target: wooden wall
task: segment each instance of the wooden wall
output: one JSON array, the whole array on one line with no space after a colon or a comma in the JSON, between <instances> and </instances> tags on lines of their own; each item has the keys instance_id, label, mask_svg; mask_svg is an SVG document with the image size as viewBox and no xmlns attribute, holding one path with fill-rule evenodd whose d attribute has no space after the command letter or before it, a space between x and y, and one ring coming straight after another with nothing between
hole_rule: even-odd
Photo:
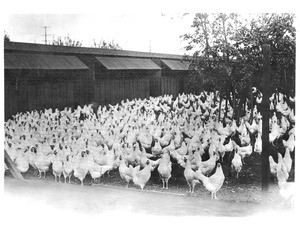
<instances>
[{"instance_id":1,"label":"wooden wall","mask_svg":"<svg viewBox=\"0 0 300 230\"><path fill-rule=\"evenodd\" d=\"M109 104L115 104L122 101L127 99L131 100L135 98L139 98L143 99L150 96L150 81L151 77L156 73L152 71L132 70L111 70L109 71L98 64L95 69L95 81L94 88L95 92L94 97L94 101L102 105Z\"/></svg>"},{"instance_id":2,"label":"wooden wall","mask_svg":"<svg viewBox=\"0 0 300 230\"><path fill-rule=\"evenodd\" d=\"M65 107L75 107L93 102L97 102L102 105L119 103L122 100L138 98L144 99L150 96L157 96L167 94L175 96L186 91L186 83L189 75L185 72L153 70L108 70L95 62L89 57L80 57L90 69L81 71L77 70L9 70L5 70L5 121L18 112L22 112L31 111L35 109L42 110L46 108L61 109Z\"/></svg>"},{"instance_id":3,"label":"wooden wall","mask_svg":"<svg viewBox=\"0 0 300 230\"><path fill-rule=\"evenodd\" d=\"M161 79L161 84L160 82L161 87L161 91L160 95L162 95L166 94L176 96L184 92L184 93L188 93L187 82L188 84L189 78L189 73L186 71L173 71L169 70L167 71L163 71Z\"/></svg>"},{"instance_id":4,"label":"wooden wall","mask_svg":"<svg viewBox=\"0 0 300 230\"><path fill-rule=\"evenodd\" d=\"M44 73L40 72L39 74L41 79L37 78L34 73L25 71L20 75L17 86L16 83L16 71L5 71L5 120L18 112L23 112L35 110L44 110L45 108L62 109L65 107L76 107L78 104L83 105L92 101L93 91L91 88L92 83L87 80L88 76L83 73L71 73L61 72Z\"/></svg>"},{"instance_id":5,"label":"wooden wall","mask_svg":"<svg viewBox=\"0 0 300 230\"><path fill-rule=\"evenodd\" d=\"M180 90L180 77L176 76L177 77L171 77L163 76L161 79L161 94L164 95L166 94L169 95L177 96L179 94Z\"/></svg>"},{"instance_id":6,"label":"wooden wall","mask_svg":"<svg viewBox=\"0 0 300 230\"><path fill-rule=\"evenodd\" d=\"M102 105L109 104L115 104L123 100L127 99L131 100L135 98L139 98L143 99L150 96L150 80L147 78L143 78L133 77L131 78L127 77L122 78L109 78L96 80L95 87L95 101Z\"/></svg>"}]
</instances>

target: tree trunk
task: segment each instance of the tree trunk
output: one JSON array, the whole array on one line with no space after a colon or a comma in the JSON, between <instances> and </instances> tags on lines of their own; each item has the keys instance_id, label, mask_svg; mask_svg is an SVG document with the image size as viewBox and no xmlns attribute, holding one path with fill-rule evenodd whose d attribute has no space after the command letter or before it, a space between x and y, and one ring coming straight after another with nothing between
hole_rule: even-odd
<instances>
[{"instance_id":1,"label":"tree trunk","mask_svg":"<svg viewBox=\"0 0 300 230\"><path fill-rule=\"evenodd\" d=\"M252 126L253 118L253 109L254 111L253 101L252 86L252 81L251 79L250 90L250 108L251 112L250 117L250 123Z\"/></svg>"},{"instance_id":2,"label":"tree trunk","mask_svg":"<svg viewBox=\"0 0 300 230\"><path fill-rule=\"evenodd\" d=\"M222 100L222 96L220 95L219 109L218 120L220 123L221 115L221 106Z\"/></svg>"},{"instance_id":3,"label":"tree trunk","mask_svg":"<svg viewBox=\"0 0 300 230\"><path fill-rule=\"evenodd\" d=\"M236 98L235 89L235 85L234 83L233 92L233 116L235 120L236 118L236 111L237 113L236 108Z\"/></svg>"},{"instance_id":4,"label":"tree trunk","mask_svg":"<svg viewBox=\"0 0 300 230\"><path fill-rule=\"evenodd\" d=\"M269 189L269 158L271 147L270 149L269 138L269 125L270 107L269 98L272 94L270 85L271 83L270 60L270 45L265 44L262 46L263 62L263 72L262 87L262 92L264 96L262 102L261 110L262 114L262 147L261 162L262 190L266 195Z\"/></svg>"}]
</instances>

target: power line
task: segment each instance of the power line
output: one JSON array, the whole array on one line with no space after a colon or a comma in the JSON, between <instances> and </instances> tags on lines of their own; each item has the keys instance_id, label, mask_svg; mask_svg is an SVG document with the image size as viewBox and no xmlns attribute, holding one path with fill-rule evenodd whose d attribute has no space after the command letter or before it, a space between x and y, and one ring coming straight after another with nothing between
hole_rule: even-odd
<instances>
[{"instance_id":1,"label":"power line","mask_svg":"<svg viewBox=\"0 0 300 230\"><path fill-rule=\"evenodd\" d=\"M44 26L41 28L44 28L44 35L41 36L44 36L44 41L46 45L47 43L47 36L48 38L49 34L47 34L47 28L51 28L48 26Z\"/></svg>"}]
</instances>

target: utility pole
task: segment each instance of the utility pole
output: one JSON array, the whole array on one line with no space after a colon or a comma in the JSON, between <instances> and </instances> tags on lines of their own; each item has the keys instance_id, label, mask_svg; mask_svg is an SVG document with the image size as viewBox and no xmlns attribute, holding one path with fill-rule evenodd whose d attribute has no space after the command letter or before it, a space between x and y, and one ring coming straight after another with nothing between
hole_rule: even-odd
<instances>
[{"instance_id":1,"label":"utility pole","mask_svg":"<svg viewBox=\"0 0 300 230\"><path fill-rule=\"evenodd\" d=\"M44 36L44 41L46 45L47 43L47 36L49 36L47 33L47 28L51 28L48 26L44 26L41 28L44 28L44 35L41 36Z\"/></svg>"},{"instance_id":2,"label":"utility pole","mask_svg":"<svg viewBox=\"0 0 300 230\"><path fill-rule=\"evenodd\" d=\"M272 93L271 80L270 57L270 45L266 44L262 44L263 64L263 73L262 78L261 85L263 96L261 107L262 119L262 148L261 161L262 191L266 195L269 189L269 159L270 151L272 151L272 148L270 148L269 137L269 127L270 107L270 103L269 99Z\"/></svg>"},{"instance_id":3,"label":"utility pole","mask_svg":"<svg viewBox=\"0 0 300 230\"><path fill-rule=\"evenodd\" d=\"M151 39L149 42L149 50L151 54Z\"/></svg>"}]
</instances>

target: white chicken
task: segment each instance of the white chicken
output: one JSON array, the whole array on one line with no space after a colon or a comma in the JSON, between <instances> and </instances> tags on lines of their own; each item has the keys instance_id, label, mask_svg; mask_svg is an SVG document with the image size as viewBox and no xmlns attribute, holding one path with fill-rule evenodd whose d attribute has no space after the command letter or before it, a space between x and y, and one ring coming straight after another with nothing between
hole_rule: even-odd
<instances>
[{"instance_id":1,"label":"white chicken","mask_svg":"<svg viewBox=\"0 0 300 230\"><path fill-rule=\"evenodd\" d=\"M82 186L83 184L83 180L84 180L86 176L89 171L89 161L90 161L87 157L85 151L81 151L83 152L79 155L81 156L77 158L77 162L75 163L78 165L74 168L74 172L73 174L76 178L80 180Z\"/></svg>"},{"instance_id":2,"label":"white chicken","mask_svg":"<svg viewBox=\"0 0 300 230\"><path fill-rule=\"evenodd\" d=\"M245 146L241 147L235 144L235 149L236 147L237 152L241 157L242 162L244 163L244 158L250 156L252 153L252 145L250 144L247 146Z\"/></svg>"},{"instance_id":3,"label":"white chicken","mask_svg":"<svg viewBox=\"0 0 300 230\"><path fill-rule=\"evenodd\" d=\"M168 182L171 177L172 168L172 164L170 160L170 156L168 152L167 152L163 154L161 159L160 159L158 168L157 169L163 184L163 189L168 189Z\"/></svg>"},{"instance_id":4,"label":"white chicken","mask_svg":"<svg viewBox=\"0 0 300 230\"><path fill-rule=\"evenodd\" d=\"M232 160L231 165L232 171L233 169L236 173L236 177L237 179L242 168L242 164L243 166L242 162L241 155L237 153L239 152L235 151L234 156L234 157Z\"/></svg>"},{"instance_id":5,"label":"white chicken","mask_svg":"<svg viewBox=\"0 0 300 230\"><path fill-rule=\"evenodd\" d=\"M191 167L191 163L190 160L185 157L184 160L185 163L184 176L186 180L189 187L189 193L194 193L194 190L197 183L199 183L199 180L195 171L193 171Z\"/></svg>"},{"instance_id":6,"label":"white chicken","mask_svg":"<svg viewBox=\"0 0 300 230\"><path fill-rule=\"evenodd\" d=\"M261 133L257 133L257 135L254 146L254 152L261 154L262 150L262 144Z\"/></svg>"},{"instance_id":7,"label":"white chicken","mask_svg":"<svg viewBox=\"0 0 300 230\"><path fill-rule=\"evenodd\" d=\"M293 152L295 148L295 135L292 133L291 133L288 140L286 141L287 140L283 140L283 144L286 149L289 149L290 152Z\"/></svg>"},{"instance_id":8,"label":"white chicken","mask_svg":"<svg viewBox=\"0 0 300 230\"><path fill-rule=\"evenodd\" d=\"M70 184L71 177L73 172L74 166L73 161L73 157L69 155L67 155L65 160L63 162L63 174L65 182L66 184L68 176L69 178L68 184L69 182Z\"/></svg>"},{"instance_id":9,"label":"white chicken","mask_svg":"<svg viewBox=\"0 0 300 230\"><path fill-rule=\"evenodd\" d=\"M283 158L283 162L285 165L288 173L290 173L292 166L292 159L290 155L290 151L287 147L285 153L285 154Z\"/></svg>"},{"instance_id":10,"label":"white chicken","mask_svg":"<svg viewBox=\"0 0 300 230\"><path fill-rule=\"evenodd\" d=\"M200 172L201 173L197 173L198 178L201 180L206 189L210 192L211 192L211 198L214 199L218 199L216 195L216 194L220 189L222 186L224 182L225 178L222 168L221 164L219 163L218 162L216 171L212 176L208 177L207 177Z\"/></svg>"},{"instance_id":11,"label":"white chicken","mask_svg":"<svg viewBox=\"0 0 300 230\"><path fill-rule=\"evenodd\" d=\"M126 181L127 182L126 187L127 189L131 180L132 182L133 180L133 176L132 171L126 164L126 159L121 155L119 156L120 162L120 164L118 169L119 171L120 177Z\"/></svg>"},{"instance_id":12,"label":"white chicken","mask_svg":"<svg viewBox=\"0 0 300 230\"><path fill-rule=\"evenodd\" d=\"M273 157L272 156L271 154L269 157L269 164L271 175L276 176L277 170L277 163L275 162Z\"/></svg>"},{"instance_id":13,"label":"white chicken","mask_svg":"<svg viewBox=\"0 0 300 230\"><path fill-rule=\"evenodd\" d=\"M18 155L15 160L16 166L18 170L22 173L23 173L27 172L29 168L29 164L28 159L25 154L26 153L22 153Z\"/></svg>"},{"instance_id":14,"label":"white chicken","mask_svg":"<svg viewBox=\"0 0 300 230\"><path fill-rule=\"evenodd\" d=\"M159 156L162 154L162 148L159 143L157 139L154 139L155 143L155 144L151 149L151 151L153 155L154 156L158 157Z\"/></svg>"},{"instance_id":15,"label":"white chicken","mask_svg":"<svg viewBox=\"0 0 300 230\"><path fill-rule=\"evenodd\" d=\"M149 180L151 176L151 168L150 161L147 161L147 163L146 167L141 170L139 165L134 168L133 169L132 165L129 166L132 171L133 182L136 186L137 185L143 190L145 186Z\"/></svg>"},{"instance_id":16,"label":"white chicken","mask_svg":"<svg viewBox=\"0 0 300 230\"><path fill-rule=\"evenodd\" d=\"M102 167L96 163L94 162L90 162L89 168L88 171L89 169L88 173L91 175L92 181L93 179L92 183L97 183L97 180L99 180L103 174L102 171Z\"/></svg>"},{"instance_id":17,"label":"white chicken","mask_svg":"<svg viewBox=\"0 0 300 230\"><path fill-rule=\"evenodd\" d=\"M55 178L55 182L56 182L56 178L58 178L58 182L60 182L60 178L63 173L63 164L59 156L57 155L55 155L52 159L52 172ZM56 152L53 154L57 154Z\"/></svg>"},{"instance_id":18,"label":"white chicken","mask_svg":"<svg viewBox=\"0 0 300 230\"><path fill-rule=\"evenodd\" d=\"M44 174L44 179L46 176L46 172L49 170L53 156L53 154L52 153L48 153L44 154L45 153L40 153L38 152L36 159L36 160L35 164L39 172L39 178L43 177L42 176L42 171Z\"/></svg>"}]
</instances>

